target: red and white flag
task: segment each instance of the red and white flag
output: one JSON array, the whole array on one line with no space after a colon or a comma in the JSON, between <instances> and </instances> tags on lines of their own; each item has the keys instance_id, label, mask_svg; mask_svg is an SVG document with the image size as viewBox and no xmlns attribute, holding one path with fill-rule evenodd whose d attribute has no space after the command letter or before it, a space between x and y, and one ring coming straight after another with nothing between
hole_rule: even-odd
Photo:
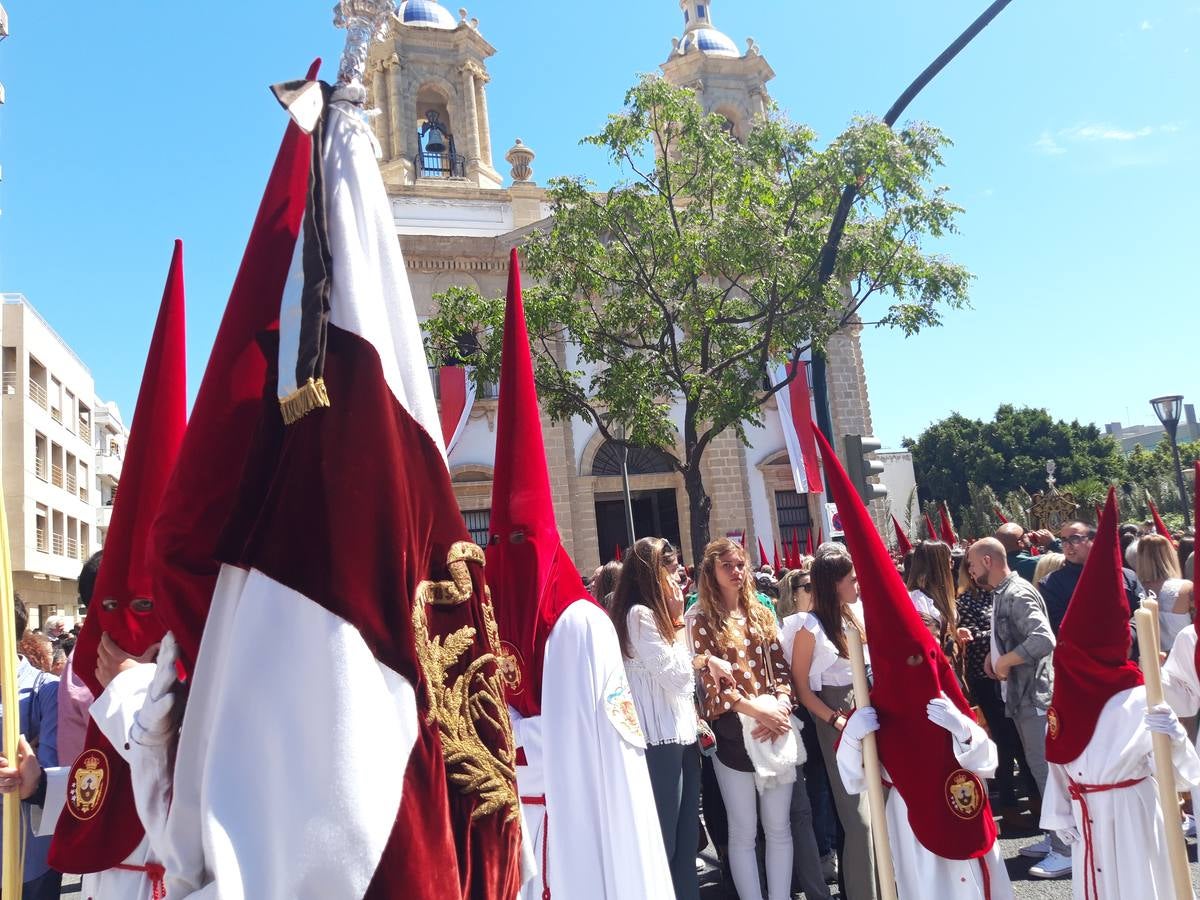
<instances>
[{"instance_id":1,"label":"red and white flag","mask_svg":"<svg viewBox=\"0 0 1200 900\"><path fill-rule=\"evenodd\" d=\"M795 364L778 365L772 374L774 384L781 384L797 367L799 371L787 387L776 394L777 406L797 493L822 492L820 461L812 430L813 412L808 379L808 361L801 361Z\"/></svg>"},{"instance_id":2,"label":"red and white flag","mask_svg":"<svg viewBox=\"0 0 1200 900\"><path fill-rule=\"evenodd\" d=\"M452 454L466 428L476 395L476 387L471 374L471 367L454 365L448 365L438 368L441 432L448 457Z\"/></svg>"},{"instance_id":3,"label":"red and white flag","mask_svg":"<svg viewBox=\"0 0 1200 900\"><path fill-rule=\"evenodd\" d=\"M515 750L495 655L500 640L483 583L483 553L469 538L452 491L418 321L360 96L313 81L279 86L276 95L309 130L289 126L217 338L176 470L156 526L154 546L164 596L179 601L169 615L191 674L166 833L168 895L222 898L412 898L416 900L511 898L519 888L519 809L514 777Z\"/></svg>"}]
</instances>

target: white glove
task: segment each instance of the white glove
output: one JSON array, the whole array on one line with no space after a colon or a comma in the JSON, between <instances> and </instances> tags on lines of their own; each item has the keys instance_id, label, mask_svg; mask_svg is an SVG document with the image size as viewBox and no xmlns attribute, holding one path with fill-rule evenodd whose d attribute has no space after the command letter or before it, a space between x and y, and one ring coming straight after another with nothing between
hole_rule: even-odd
<instances>
[{"instance_id":1,"label":"white glove","mask_svg":"<svg viewBox=\"0 0 1200 900\"><path fill-rule=\"evenodd\" d=\"M851 715L842 732L843 740L851 740L858 743L868 734L879 730L878 716L874 708L869 705L858 709Z\"/></svg>"},{"instance_id":2,"label":"white glove","mask_svg":"<svg viewBox=\"0 0 1200 900\"><path fill-rule=\"evenodd\" d=\"M1175 714L1169 706L1164 704L1148 708L1145 717L1146 725L1151 732L1160 733L1168 735L1173 743L1187 740L1186 732Z\"/></svg>"},{"instance_id":3,"label":"white glove","mask_svg":"<svg viewBox=\"0 0 1200 900\"><path fill-rule=\"evenodd\" d=\"M1081 839L1080 831L1076 827L1072 826L1068 828L1055 831L1055 833L1062 843L1069 847L1078 843Z\"/></svg>"},{"instance_id":4,"label":"white glove","mask_svg":"<svg viewBox=\"0 0 1200 900\"><path fill-rule=\"evenodd\" d=\"M144 746L156 746L169 742L178 730L173 714L176 698L173 688L177 680L176 663L178 659L178 646L170 631L162 639L156 661L156 670L148 688L145 702L135 715L131 735L133 741Z\"/></svg>"},{"instance_id":5,"label":"white glove","mask_svg":"<svg viewBox=\"0 0 1200 900\"><path fill-rule=\"evenodd\" d=\"M972 720L961 712L954 703L947 698L946 694L942 692L940 697L930 700L927 706L927 716L930 721L946 730L958 740L965 743L972 733Z\"/></svg>"}]
</instances>

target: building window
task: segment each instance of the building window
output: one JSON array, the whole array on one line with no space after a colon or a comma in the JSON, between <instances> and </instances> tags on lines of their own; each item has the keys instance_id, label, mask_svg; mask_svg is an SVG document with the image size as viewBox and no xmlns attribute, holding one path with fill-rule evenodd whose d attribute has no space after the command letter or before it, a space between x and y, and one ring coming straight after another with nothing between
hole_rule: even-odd
<instances>
[{"instance_id":1,"label":"building window","mask_svg":"<svg viewBox=\"0 0 1200 900\"><path fill-rule=\"evenodd\" d=\"M697 15L698 19L702 20L706 18L706 8L704 4L697 4Z\"/></svg>"},{"instance_id":2,"label":"building window","mask_svg":"<svg viewBox=\"0 0 1200 900\"><path fill-rule=\"evenodd\" d=\"M805 545L808 535L813 531L806 494L799 494L794 491L776 491L776 511L781 546L790 547L794 534L802 549Z\"/></svg>"},{"instance_id":3,"label":"building window","mask_svg":"<svg viewBox=\"0 0 1200 900\"><path fill-rule=\"evenodd\" d=\"M55 443L51 443L51 450L50 458L51 468L51 483L57 487L63 487L64 483L64 471L63 448Z\"/></svg>"},{"instance_id":4,"label":"building window","mask_svg":"<svg viewBox=\"0 0 1200 900\"><path fill-rule=\"evenodd\" d=\"M44 504L38 503L36 507L35 527L36 541L36 549L44 553L49 551L48 509Z\"/></svg>"},{"instance_id":5,"label":"building window","mask_svg":"<svg viewBox=\"0 0 1200 900\"><path fill-rule=\"evenodd\" d=\"M490 508L487 509L463 511L463 517L472 539L476 543L481 546L486 546L489 540L490 522Z\"/></svg>"},{"instance_id":6,"label":"building window","mask_svg":"<svg viewBox=\"0 0 1200 900\"><path fill-rule=\"evenodd\" d=\"M49 445L46 436L39 432L35 432L35 441L34 464L35 476L42 481L48 481L48 449Z\"/></svg>"},{"instance_id":7,"label":"building window","mask_svg":"<svg viewBox=\"0 0 1200 900\"><path fill-rule=\"evenodd\" d=\"M635 447L629 449L627 466L629 475L668 474L674 471L670 458L657 449ZM605 442L597 453L593 461L591 473L594 476L621 476L623 448L611 442Z\"/></svg>"}]
</instances>

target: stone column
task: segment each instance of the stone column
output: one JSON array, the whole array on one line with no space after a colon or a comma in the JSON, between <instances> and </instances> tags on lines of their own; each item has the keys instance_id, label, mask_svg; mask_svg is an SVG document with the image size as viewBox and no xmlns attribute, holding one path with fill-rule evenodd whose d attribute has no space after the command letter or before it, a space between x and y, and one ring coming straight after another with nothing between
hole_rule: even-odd
<instances>
[{"instance_id":1,"label":"stone column","mask_svg":"<svg viewBox=\"0 0 1200 900\"><path fill-rule=\"evenodd\" d=\"M465 151L468 167L478 166L480 156L479 122L476 102L476 83L473 65L466 65L462 67L464 106L466 133L466 147Z\"/></svg>"},{"instance_id":2,"label":"stone column","mask_svg":"<svg viewBox=\"0 0 1200 900\"><path fill-rule=\"evenodd\" d=\"M403 78L403 69L397 57L393 57L387 69L389 85L388 92L389 107L388 120L389 139L393 158L407 158L411 155L409 151L409 128L403 105L405 94Z\"/></svg>"},{"instance_id":3,"label":"stone column","mask_svg":"<svg viewBox=\"0 0 1200 900\"><path fill-rule=\"evenodd\" d=\"M481 162L489 168L493 167L492 149L490 137L490 121L488 111L486 95L486 85L490 79L486 74L481 74L475 81L479 139Z\"/></svg>"},{"instance_id":4,"label":"stone column","mask_svg":"<svg viewBox=\"0 0 1200 900\"><path fill-rule=\"evenodd\" d=\"M391 115L390 93L387 68L385 63L380 63L373 73L371 85L371 102L374 107L380 110L374 129L383 154L383 161L389 161L395 156L391 139Z\"/></svg>"}]
</instances>

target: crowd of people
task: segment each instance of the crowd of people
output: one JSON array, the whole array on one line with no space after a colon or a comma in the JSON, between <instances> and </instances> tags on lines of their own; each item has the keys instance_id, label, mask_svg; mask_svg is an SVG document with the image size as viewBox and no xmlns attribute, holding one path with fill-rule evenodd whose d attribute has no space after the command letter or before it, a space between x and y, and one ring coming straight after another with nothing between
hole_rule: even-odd
<instances>
[{"instance_id":1,"label":"crowd of people","mask_svg":"<svg viewBox=\"0 0 1200 900\"><path fill-rule=\"evenodd\" d=\"M705 547L697 569L683 565L678 549L659 537L639 539L622 558L598 567L587 582L590 593L607 610L619 635L629 684L648 743L646 758L677 898L698 898L698 849L712 841L727 886L743 900L781 900L800 890L810 900L829 897L833 882L848 900L873 900L877 895L875 852L863 780L844 761L857 758L863 735L879 727L873 710L855 710L847 635L851 630L867 641L854 561L844 544L829 541L793 568L754 567L741 543L721 538ZM961 760L976 729L995 754L981 765L995 817L1018 828L1036 827L1052 774L1047 758L1047 728L1054 729L1052 706L1056 639L1097 534L1095 524L1074 520L1053 533L1006 523L991 537L971 542L925 540L892 558L922 623L942 649L975 716L969 721L947 701L928 715L964 742ZM1145 597L1157 597L1163 658L1182 632L1194 648L1193 532L1163 536L1150 527L1122 525L1120 535L1129 622ZM1019 852L1036 860L1029 874L1048 879L1072 875L1072 829L1052 827ZM1200 686L1191 694L1176 686L1177 709L1194 744ZM1182 811L1180 827L1194 835L1195 819ZM1160 712L1164 731L1175 716Z\"/></svg>"}]
</instances>

